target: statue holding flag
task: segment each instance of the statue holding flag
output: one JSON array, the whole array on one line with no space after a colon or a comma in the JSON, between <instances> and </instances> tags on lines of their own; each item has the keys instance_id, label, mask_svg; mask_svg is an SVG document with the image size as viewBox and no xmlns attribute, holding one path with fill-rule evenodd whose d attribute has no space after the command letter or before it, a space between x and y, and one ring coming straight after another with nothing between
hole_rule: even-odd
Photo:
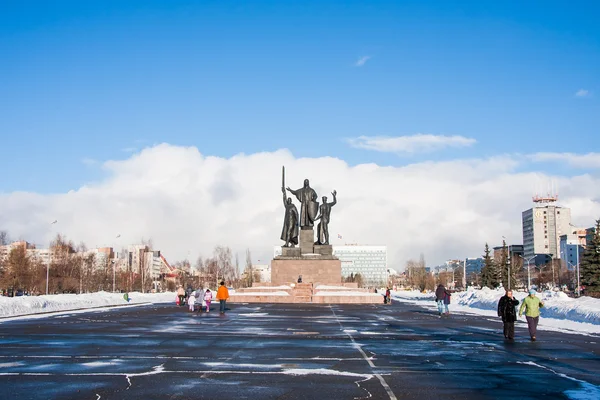
<instances>
[{"instance_id":1,"label":"statue holding flag","mask_svg":"<svg viewBox=\"0 0 600 400\"><path fill-rule=\"evenodd\" d=\"M284 223L281 235L281 238L285 243L283 247L295 247L298 243L298 237L299 233L298 224L298 212L296 206L292 202L292 198L287 198L285 188L285 166L282 169L282 185L281 189L283 194L283 202L285 209Z\"/></svg>"}]
</instances>

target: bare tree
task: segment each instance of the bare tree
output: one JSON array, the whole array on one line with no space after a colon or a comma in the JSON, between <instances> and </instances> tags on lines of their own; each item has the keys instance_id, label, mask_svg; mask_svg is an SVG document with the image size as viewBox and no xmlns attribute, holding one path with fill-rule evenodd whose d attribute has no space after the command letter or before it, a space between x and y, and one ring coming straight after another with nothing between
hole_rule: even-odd
<instances>
[{"instance_id":1,"label":"bare tree","mask_svg":"<svg viewBox=\"0 0 600 400\"><path fill-rule=\"evenodd\" d=\"M11 241L8 232L4 230L0 230L0 246L8 245Z\"/></svg>"}]
</instances>

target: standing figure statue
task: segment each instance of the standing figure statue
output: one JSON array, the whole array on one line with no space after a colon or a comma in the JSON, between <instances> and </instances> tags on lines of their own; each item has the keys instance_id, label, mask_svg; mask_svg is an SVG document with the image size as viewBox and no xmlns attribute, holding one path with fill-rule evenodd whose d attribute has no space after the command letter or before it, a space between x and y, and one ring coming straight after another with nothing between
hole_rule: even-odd
<instances>
[{"instance_id":1,"label":"standing figure statue","mask_svg":"<svg viewBox=\"0 0 600 400\"><path fill-rule=\"evenodd\" d=\"M318 210L318 202L316 202L317 196L316 191L309 186L309 180L305 178L303 187L297 190L293 190L288 187L287 190L295 196L301 203L301 209L299 219L301 229L312 229Z\"/></svg>"},{"instance_id":2,"label":"standing figure statue","mask_svg":"<svg viewBox=\"0 0 600 400\"><path fill-rule=\"evenodd\" d=\"M327 197L325 196L322 197L322 203L320 207L320 214L315 220L321 220L318 225L317 230L317 240L314 244L323 245L329 245L329 238L328 225L330 218L331 208L337 203L336 196L337 192L335 190L332 192L333 198L333 202L327 204Z\"/></svg>"},{"instance_id":3,"label":"standing figure statue","mask_svg":"<svg viewBox=\"0 0 600 400\"><path fill-rule=\"evenodd\" d=\"M285 241L284 247L293 247L298 244L298 237L299 233L298 226L298 212L296 206L292 202L292 198L287 198L286 193L284 187L282 187L283 197L283 201L285 209L285 214L282 232L281 236L281 240Z\"/></svg>"}]
</instances>

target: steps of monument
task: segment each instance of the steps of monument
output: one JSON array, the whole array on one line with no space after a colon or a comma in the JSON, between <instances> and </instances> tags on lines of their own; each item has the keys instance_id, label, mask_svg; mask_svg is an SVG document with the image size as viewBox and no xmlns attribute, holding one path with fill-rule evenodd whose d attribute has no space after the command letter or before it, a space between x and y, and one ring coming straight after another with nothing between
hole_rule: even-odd
<instances>
[{"instance_id":1,"label":"steps of monument","mask_svg":"<svg viewBox=\"0 0 600 400\"><path fill-rule=\"evenodd\" d=\"M313 292L312 289L295 289L292 291L292 295L295 296L312 296Z\"/></svg>"},{"instance_id":2,"label":"steps of monument","mask_svg":"<svg viewBox=\"0 0 600 400\"><path fill-rule=\"evenodd\" d=\"M297 283L295 287L295 289L311 289L312 291L313 285L312 283Z\"/></svg>"},{"instance_id":3,"label":"steps of monument","mask_svg":"<svg viewBox=\"0 0 600 400\"><path fill-rule=\"evenodd\" d=\"M293 302L296 303L311 303L312 301L312 296L293 296Z\"/></svg>"}]
</instances>

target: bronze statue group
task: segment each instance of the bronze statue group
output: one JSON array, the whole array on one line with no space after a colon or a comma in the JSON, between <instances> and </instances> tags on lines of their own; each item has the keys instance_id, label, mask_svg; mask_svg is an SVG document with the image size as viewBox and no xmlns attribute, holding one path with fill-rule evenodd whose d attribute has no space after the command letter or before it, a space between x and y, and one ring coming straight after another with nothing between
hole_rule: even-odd
<instances>
[{"instance_id":1,"label":"bronze statue group","mask_svg":"<svg viewBox=\"0 0 600 400\"><path fill-rule=\"evenodd\" d=\"M323 196L321 206L317 201L318 197L316 191L310 187L309 180L305 178L303 187L293 191L290 187L285 188L285 168L283 168L282 175L282 184L283 202L285 209L285 213L281 239L285 242L284 247L295 247L299 243L298 238L300 229L312 229L316 221L320 220L317 229L317 239L314 244L319 245L329 245L329 235L328 226L330 219L331 209L337 202L335 189L332 193L333 201L328 203L326 196ZM286 194L286 190L290 192L301 204L300 213L292 201L292 197L288 198Z\"/></svg>"}]
</instances>

